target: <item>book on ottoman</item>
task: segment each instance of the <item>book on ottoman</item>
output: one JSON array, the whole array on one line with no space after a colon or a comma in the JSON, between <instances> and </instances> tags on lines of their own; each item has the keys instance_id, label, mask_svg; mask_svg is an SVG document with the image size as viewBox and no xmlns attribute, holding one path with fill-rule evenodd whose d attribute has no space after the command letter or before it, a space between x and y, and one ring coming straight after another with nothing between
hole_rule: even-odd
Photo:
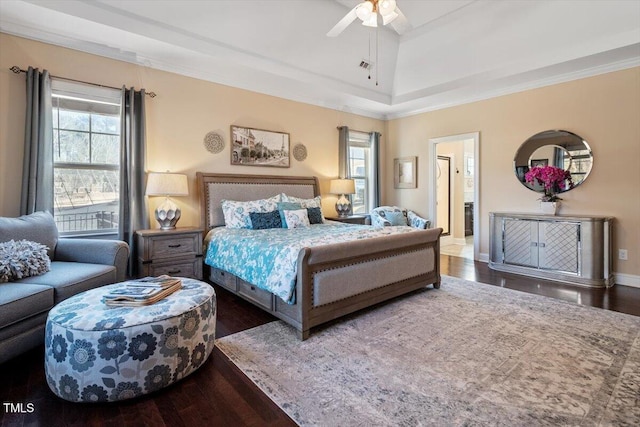
<instances>
[{"instance_id":1,"label":"book on ottoman","mask_svg":"<svg viewBox=\"0 0 640 427\"><path fill-rule=\"evenodd\" d=\"M171 294L182 287L180 279L165 276L147 277L140 279L122 282L121 286L112 290L104 296L103 301L107 306L141 306L153 304Z\"/></svg>"}]
</instances>

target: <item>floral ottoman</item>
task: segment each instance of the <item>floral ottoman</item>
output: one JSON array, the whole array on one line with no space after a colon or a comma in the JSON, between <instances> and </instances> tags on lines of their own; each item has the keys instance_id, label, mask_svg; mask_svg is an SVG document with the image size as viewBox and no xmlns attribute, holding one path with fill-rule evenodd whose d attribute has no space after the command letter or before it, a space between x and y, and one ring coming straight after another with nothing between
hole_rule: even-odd
<instances>
[{"instance_id":1,"label":"floral ottoman","mask_svg":"<svg viewBox=\"0 0 640 427\"><path fill-rule=\"evenodd\" d=\"M94 402L117 401L137 397L163 388L185 377L200 367L210 354L214 345L216 320L216 300L214 290L209 284L192 279L182 278L182 288L174 293L152 305L139 307L110 307L102 303L102 297L111 289L120 285L114 284L83 292L61 302L49 312L45 333L45 369L48 385L55 394L66 400L74 402Z\"/></svg>"}]
</instances>

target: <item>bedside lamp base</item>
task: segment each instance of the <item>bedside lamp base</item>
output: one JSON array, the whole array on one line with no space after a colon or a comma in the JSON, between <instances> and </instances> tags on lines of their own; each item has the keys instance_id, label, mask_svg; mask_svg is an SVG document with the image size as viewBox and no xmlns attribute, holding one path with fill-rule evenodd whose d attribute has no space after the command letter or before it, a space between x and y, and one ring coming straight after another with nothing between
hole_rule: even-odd
<instances>
[{"instance_id":1,"label":"bedside lamp base","mask_svg":"<svg viewBox=\"0 0 640 427\"><path fill-rule=\"evenodd\" d=\"M344 194L342 194L340 198L338 200L335 205L336 212L337 212L339 217L344 217L348 216L351 212L351 205L350 201L346 198Z\"/></svg>"},{"instance_id":2,"label":"bedside lamp base","mask_svg":"<svg viewBox=\"0 0 640 427\"><path fill-rule=\"evenodd\" d=\"M181 216L181 210L177 206L177 205L167 198L166 198L164 202L156 208L155 213L155 217L159 224L162 230L168 230L175 229L177 223Z\"/></svg>"}]
</instances>

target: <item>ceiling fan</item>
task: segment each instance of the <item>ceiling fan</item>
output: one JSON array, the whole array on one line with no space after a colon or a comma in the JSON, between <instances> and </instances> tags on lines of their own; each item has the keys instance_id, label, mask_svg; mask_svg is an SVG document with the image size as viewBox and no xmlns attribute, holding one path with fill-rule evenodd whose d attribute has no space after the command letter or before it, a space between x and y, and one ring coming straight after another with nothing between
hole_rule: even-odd
<instances>
[{"instance_id":1,"label":"ceiling fan","mask_svg":"<svg viewBox=\"0 0 640 427\"><path fill-rule=\"evenodd\" d=\"M337 23L326 35L330 37L336 37L343 31L358 17L362 22L362 25L370 27L378 27L378 18L380 17L383 25L391 24L391 26L398 34L402 34L411 26L396 4L396 0L365 0L358 4Z\"/></svg>"}]
</instances>

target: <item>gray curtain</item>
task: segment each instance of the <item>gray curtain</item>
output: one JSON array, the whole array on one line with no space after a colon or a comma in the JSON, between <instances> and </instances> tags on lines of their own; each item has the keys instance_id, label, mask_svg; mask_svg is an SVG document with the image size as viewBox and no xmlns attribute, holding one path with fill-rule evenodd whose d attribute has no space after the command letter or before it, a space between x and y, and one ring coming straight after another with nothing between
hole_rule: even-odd
<instances>
[{"instance_id":1,"label":"gray curtain","mask_svg":"<svg viewBox=\"0 0 640 427\"><path fill-rule=\"evenodd\" d=\"M146 146L145 117L145 94L144 89L136 92L133 88L129 89L122 87L121 134L120 192L119 233L119 238L129 244L130 248L129 268L127 273L134 278L137 274L135 231L149 228L149 220L144 198L145 184L145 173L144 169Z\"/></svg>"},{"instance_id":2,"label":"gray curtain","mask_svg":"<svg viewBox=\"0 0 640 427\"><path fill-rule=\"evenodd\" d=\"M553 164L551 165L558 167L562 169L564 169L564 159L565 151L563 148L555 147L554 150L554 155Z\"/></svg>"},{"instance_id":3,"label":"gray curtain","mask_svg":"<svg viewBox=\"0 0 640 427\"><path fill-rule=\"evenodd\" d=\"M28 214L38 211L50 211L53 215L53 191L54 185L53 162L53 140L51 86L51 79L47 69L41 72L29 66L27 73L26 89L27 93L27 100L24 147L23 170L20 215Z\"/></svg>"},{"instance_id":4,"label":"gray curtain","mask_svg":"<svg viewBox=\"0 0 640 427\"><path fill-rule=\"evenodd\" d=\"M372 184L373 188L372 195L373 193L373 207L377 207L380 206L381 200L380 170L380 140L381 134L377 132L370 132L370 139L371 147L373 154L373 162L375 166L375 170L376 172L373 178L374 180Z\"/></svg>"},{"instance_id":5,"label":"gray curtain","mask_svg":"<svg viewBox=\"0 0 640 427\"><path fill-rule=\"evenodd\" d=\"M346 125L338 127L339 133L339 178L345 178L349 177L349 165L348 161L349 157L349 129Z\"/></svg>"}]
</instances>

